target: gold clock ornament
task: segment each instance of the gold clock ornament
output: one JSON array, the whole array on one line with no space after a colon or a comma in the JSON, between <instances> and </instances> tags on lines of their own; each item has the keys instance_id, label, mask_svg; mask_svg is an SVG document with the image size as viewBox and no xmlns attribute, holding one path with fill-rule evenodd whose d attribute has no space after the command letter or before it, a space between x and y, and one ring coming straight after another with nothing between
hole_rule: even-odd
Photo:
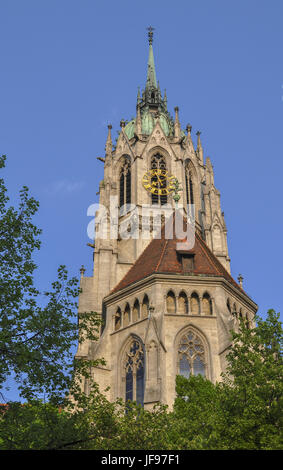
<instances>
[{"instance_id":1,"label":"gold clock ornament","mask_svg":"<svg viewBox=\"0 0 283 470\"><path fill-rule=\"evenodd\" d=\"M164 169L151 169L145 173L142 179L142 184L145 189L149 192L153 194L162 196L171 194L175 190L175 186L176 178L174 175L168 175L168 171Z\"/></svg>"}]
</instances>

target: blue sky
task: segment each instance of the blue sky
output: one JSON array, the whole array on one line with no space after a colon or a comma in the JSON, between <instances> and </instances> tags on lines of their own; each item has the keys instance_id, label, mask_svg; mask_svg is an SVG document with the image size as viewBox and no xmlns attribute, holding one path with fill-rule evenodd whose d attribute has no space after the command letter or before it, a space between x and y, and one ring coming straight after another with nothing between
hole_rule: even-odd
<instances>
[{"instance_id":1,"label":"blue sky","mask_svg":"<svg viewBox=\"0 0 283 470\"><path fill-rule=\"evenodd\" d=\"M135 115L137 87L145 85L148 50L146 26L155 26L154 46L155 64L162 91L166 88L169 109L173 115L174 106L179 106L182 128L191 123L195 143L195 132L200 129L205 156L210 156L215 172L215 183L221 194L221 203L226 219L232 274L236 279L240 272L244 278L244 287L259 306L259 313L264 317L268 308L282 309L282 168L283 64L282 58L283 30L282 26L283 4L281 0L245 0L232 1L222 0L174 1L163 0L136 2L126 0L105 2L92 0L0 0L1 39L0 44L0 153L8 156L5 177L12 202L16 202L19 189L24 185L28 186L32 195L41 202L36 224L43 229L42 247L36 258L38 265L36 280L38 287L46 289L55 278L58 265L65 264L71 274L79 275L80 265L85 264L87 276L92 274L92 250L87 245L88 205L99 201L96 195L104 166L95 157L103 156L108 122L113 125L112 136L116 136L121 118L128 119Z\"/></svg>"}]
</instances>

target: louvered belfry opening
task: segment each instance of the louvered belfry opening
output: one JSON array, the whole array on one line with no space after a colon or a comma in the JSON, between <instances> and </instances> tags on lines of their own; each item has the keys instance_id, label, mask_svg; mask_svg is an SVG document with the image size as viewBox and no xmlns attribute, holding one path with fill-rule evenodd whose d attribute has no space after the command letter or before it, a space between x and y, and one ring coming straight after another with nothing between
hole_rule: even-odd
<instances>
[{"instance_id":1,"label":"louvered belfry opening","mask_svg":"<svg viewBox=\"0 0 283 470\"><path fill-rule=\"evenodd\" d=\"M121 208L126 205L126 207L131 204L131 163L129 157L125 156L124 161L120 169L120 179L119 198L119 202L120 208Z\"/></svg>"}]
</instances>

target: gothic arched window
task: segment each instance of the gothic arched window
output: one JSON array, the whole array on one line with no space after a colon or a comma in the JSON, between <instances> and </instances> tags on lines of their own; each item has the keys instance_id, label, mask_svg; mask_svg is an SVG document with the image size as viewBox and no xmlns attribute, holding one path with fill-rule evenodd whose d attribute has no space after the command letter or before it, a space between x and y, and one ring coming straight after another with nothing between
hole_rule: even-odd
<instances>
[{"instance_id":1,"label":"gothic arched window","mask_svg":"<svg viewBox=\"0 0 283 470\"><path fill-rule=\"evenodd\" d=\"M133 322L135 322L139 320L140 316L140 305L138 300L136 299L134 303L133 310Z\"/></svg>"},{"instance_id":2,"label":"gothic arched window","mask_svg":"<svg viewBox=\"0 0 283 470\"><path fill-rule=\"evenodd\" d=\"M130 158L126 156L125 155L123 163L120 169L120 179L119 196L119 200L120 208L131 203L131 167Z\"/></svg>"},{"instance_id":3,"label":"gothic arched window","mask_svg":"<svg viewBox=\"0 0 283 470\"><path fill-rule=\"evenodd\" d=\"M194 204L194 196L193 179L192 170L190 169L188 163L185 168L185 174L186 190L186 194L187 204Z\"/></svg>"},{"instance_id":4,"label":"gothic arched window","mask_svg":"<svg viewBox=\"0 0 283 470\"><path fill-rule=\"evenodd\" d=\"M183 314L188 314L188 299L186 294L184 293L186 292L181 292L178 298L178 313Z\"/></svg>"},{"instance_id":5,"label":"gothic arched window","mask_svg":"<svg viewBox=\"0 0 283 470\"><path fill-rule=\"evenodd\" d=\"M129 304L127 304L124 311L123 320L123 327L128 326L130 322L130 308Z\"/></svg>"},{"instance_id":6,"label":"gothic arched window","mask_svg":"<svg viewBox=\"0 0 283 470\"><path fill-rule=\"evenodd\" d=\"M118 308L115 315L114 328L116 332L119 328L120 330L121 324L121 310L122 309Z\"/></svg>"},{"instance_id":7,"label":"gothic arched window","mask_svg":"<svg viewBox=\"0 0 283 470\"><path fill-rule=\"evenodd\" d=\"M193 331L190 330L182 336L178 346L178 373L184 377L188 378L192 375L197 375L199 374L205 377L207 376L205 351L204 345L200 337Z\"/></svg>"},{"instance_id":8,"label":"gothic arched window","mask_svg":"<svg viewBox=\"0 0 283 470\"><path fill-rule=\"evenodd\" d=\"M190 308L191 314L196 315L198 315L200 312L200 305L199 298L198 294L194 292L195 293L192 293L190 300Z\"/></svg>"},{"instance_id":9,"label":"gothic arched window","mask_svg":"<svg viewBox=\"0 0 283 470\"><path fill-rule=\"evenodd\" d=\"M194 216L195 212L194 206L195 202L195 196L194 179L194 175L193 177L194 171L192 165L188 160L185 166L185 176L186 202L189 206L188 210L191 215Z\"/></svg>"},{"instance_id":10,"label":"gothic arched window","mask_svg":"<svg viewBox=\"0 0 283 470\"><path fill-rule=\"evenodd\" d=\"M204 315L211 315L213 314L212 309L212 302L209 294L207 293L206 292L203 296L202 301L202 311Z\"/></svg>"},{"instance_id":11,"label":"gothic arched window","mask_svg":"<svg viewBox=\"0 0 283 470\"><path fill-rule=\"evenodd\" d=\"M153 187L157 190L164 190L164 194L156 194L152 193L152 204L158 204L160 203L162 205L167 204L167 182L166 178L161 178L163 179L158 178L158 177L157 173L156 175L152 176L151 181ZM162 171L160 170L166 171L166 158L159 154L155 154L151 159L151 170Z\"/></svg>"},{"instance_id":12,"label":"gothic arched window","mask_svg":"<svg viewBox=\"0 0 283 470\"><path fill-rule=\"evenodd\" d=\"M133 339L128 347L124 357L125 390L125 400L135 401L143 406L144 398L144 388L145 366L145 358L144 349L142 343L137 339Z\"/></svg>"},{"instance_id":13,"label":"gothic arched window","mask_svg":"<svg viewBox=\"0 0 283 470\"><path fill-rule=\"evenodd\" d=\"M166 305L167 313L171 313L175 314L176 312L176 299L174 294L171 290L167 295L166 300Z\"/></svg>"},{"instance_id":14,"label":"gothic arched window","mask_svg":"<svg viewBox=\"0 0 283 470\"><path fill-rule=\"evenodd\" d=\"M148 317L149 309L149 300L147 295L145 295L143 300L142 307L142 317L144 318Z\"/></svg>"}]
</instances>

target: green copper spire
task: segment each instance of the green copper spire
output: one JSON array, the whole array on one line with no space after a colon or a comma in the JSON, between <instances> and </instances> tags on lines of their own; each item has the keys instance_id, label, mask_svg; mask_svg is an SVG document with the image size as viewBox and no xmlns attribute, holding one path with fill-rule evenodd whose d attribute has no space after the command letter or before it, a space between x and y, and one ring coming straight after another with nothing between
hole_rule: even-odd
<instances>
[{"instance_id":1,"label":"green copper spire","mask_svg":"<svg viewBox=\"0 0 283 470\"><path fill-rule=\"evenodd\" d=\"M174 136L176 125L179 129L179 120L176 124L167 109L167 100L166 91L163 99L159 83L156 79L156 75L153 51L152 42L153 44L153 34L154 28L151 26L147 28L149 45L149 53L147 67L147 79L145 89L142 90L142 94L138 91L136 110L137 109L136 118L133 119L125 125L125 132L129 140L140 135L150 135L152 132L154 127L158 121L166 136ZM180 130L179 135L184 136L184 132Z\"/></svg>"},{"instance_id":2,"label":"green copper spire","mask_svg":"<svg viewBox=\"0 0 283 470\"><path fill-rule=\"evenodd\" d=\"M151 26L147 28L148 32L149 46L149 56L148 60L147 77L146 88L152 87L157 88L157 84L156 77L154 59L152 43L153 41L153 33L154 27L153 29Z\"/></svg>"}]
</instances>

